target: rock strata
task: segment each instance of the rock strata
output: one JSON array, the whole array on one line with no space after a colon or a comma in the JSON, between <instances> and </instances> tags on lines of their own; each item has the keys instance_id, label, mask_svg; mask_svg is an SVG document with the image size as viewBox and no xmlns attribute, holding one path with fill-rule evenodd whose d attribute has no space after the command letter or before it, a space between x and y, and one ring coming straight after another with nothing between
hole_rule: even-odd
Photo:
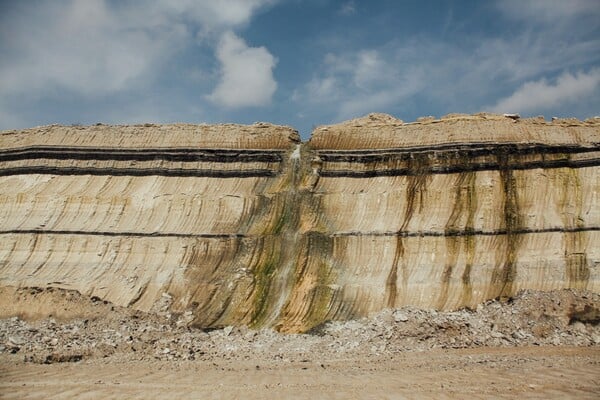
<instances>
[{"instance_id":1,"label":"rock strata","mask_svg":"<svg viewBox=\"0 0 600 400\"><path fill-rule=\"evenodd\" d=\"M52 126L0 133L0 286L12 294L25 287L43 290L54 288L146 313L178 315L181 327L220 328L231 326L268 327L287 332L302 332L320 327L327 321L344 321L403 307L446 310L474 307L490 299L509 299L522 289L549 290L568 288L600 293L600 129L600 121L524 119L485 114L424 118L410 124L383 114L374 114L345 123L317 128L309 142L302 144L293 128L260 123L252 125L162 125L70 127ZM77 316L83 309L59 307L57 301L10 301L0 300L0 315L27 318ZM492 329L489 340L503 340L505 334ZM401 324L406 315L398 314L391 319ZM173 354L169 344L162 354Z\"/></svg>"}]
</instances>

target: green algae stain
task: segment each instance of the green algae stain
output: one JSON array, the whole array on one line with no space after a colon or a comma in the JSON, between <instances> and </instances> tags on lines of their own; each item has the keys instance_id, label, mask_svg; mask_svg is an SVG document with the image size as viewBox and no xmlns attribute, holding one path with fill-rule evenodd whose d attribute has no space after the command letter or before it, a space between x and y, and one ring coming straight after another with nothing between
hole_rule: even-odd
<instances>
[{"instance_id":1,"label":"green algae stain","mask_svg":"<svg viewBox=\"0 0 600 400\"><path fill-rule=\"evenodd\" d=\"M269 298L272 293L271 288L274 276L281 260L280 249L275 242L272 248L267 250L266 259L258 262L253 271L254 281L253 301L252 314L250 324L253 327L260 327L268 313L270 300ZM260 250L264 251L264 248Z\"/></svg>"},{"instance_id":2,"label":"green algae stain","mask_svg":"<svg viewBox=\"0 0 600 400\"><path fill-rule=\"evenodd\" d=\"M280 276L281 268L286 265L295 254L293 246L295 240L291 234L291 230L296 226L299 212L295 185L297 170L291 161L286 161L283 170L287 171L286 175L276 182L271 190L276 190L271 199L272 205L270 223L265 226L261 235L262 239L256 264L252 270L254 283L251 308L250 327L257 328L264 326L270 318L278 295L274 289L281 280L287 277Z\"/></svg>"},{"instance_id":3,"label":"green algae stain","mask_svg":"<svg viewBox=\"0 0 600 400\"><path fill-rule=\"evenodd\" d=\"M270 235L281 235L284 231L292 222L292 212L293 212L287 204L288 202L284 200L283 206L280 211L271 230Z\"/></svg>"},{"instance_id":4,"label":"green algae stain","mask_svg":"<svg viewBox=\"0 0 600 400\"><path fill-rule=\"evenodd\" d=\"M262 259L254 269L254 292L252 296L252 305L251 326L256 328L269 325L281 329L301 329L305 324L312 325L324 317L329 309L328 305L332 296L328 278L332 269L327 260L331 259L332 245L332 238L314 231L318 226L321 200L314 196L310 175L312 175L311 153L304 144L294 151L295 156L290 157L285 166L286 175L277 185L274 213L264 233L271 243L271 247L263 250ZM296 304L299 288L304 284L310 284L310 288L303 287L310 295L307 306ZM310 262L309 258L316 260L326 260L318 263ZM295 308L300 306L306 310L300 313Z\"/></svg>"},{"instance_id":5,"label":"green algae stain","mask_svg":"<svg viewBox=\"0 0 600 400\"><path fill-rule=\"evenodd\" d=\"M288 325L288 329L300 332L307 331L327 320L330 316L338 288L333 284L338 278L336 270L330 261L333 250L333 238L318 232L310 232L304 238L303 254L297 265L294 275L294 282L293 293L282 314L282 322Z\"/></svg>"},{"instance_id":6,"label":"green algae stain","mask_svg":"<svg viewBox=\"0 0 600 400\"><path fill-rule=\"evenodd\" d=\"M333 287L333 283L336 279L333 266L329 263L325 261L317 262L316 271L310 271L314 277L314 281L310 296L308 311L302 318L302 330L306 331L326 321L329 314L332 308L331 306L335 297L336 291ZM320 260L328 260L333 250L333 238L321 234L313 233L309 238L311 254L317 254L316 258Z\"/></svg>"}]
</instances>

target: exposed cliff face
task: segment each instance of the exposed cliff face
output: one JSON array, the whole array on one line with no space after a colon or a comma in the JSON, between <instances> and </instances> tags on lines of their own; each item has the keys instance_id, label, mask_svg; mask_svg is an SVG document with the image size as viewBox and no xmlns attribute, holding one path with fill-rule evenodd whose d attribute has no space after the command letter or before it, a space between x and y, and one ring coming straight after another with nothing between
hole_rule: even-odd
<instances>
[{"instance_id":1,"label":"exposed cliff face","mask_svg":"<svg viewBox=\"0 0 600 400\"><path fill-rule=\"evenodd\" d=\"M285 331L304 331L326 320L358 317L389 307L409 305L447 309L474 305L488 298L509 296L524 288L546 290L567 287L600 291L600 122L518 120L489 115L457 116L408 124L384 115L373 115L347 123L317 128L308 144L301 144L294 129L265 124L202 126L190 125L68 128L55 126L0 134L0 284L7 286L59 286L146 311L169 305L173 312L193 311L195 324L206 327L228 325L274 326Z\"/></svg>"}]
</instances>

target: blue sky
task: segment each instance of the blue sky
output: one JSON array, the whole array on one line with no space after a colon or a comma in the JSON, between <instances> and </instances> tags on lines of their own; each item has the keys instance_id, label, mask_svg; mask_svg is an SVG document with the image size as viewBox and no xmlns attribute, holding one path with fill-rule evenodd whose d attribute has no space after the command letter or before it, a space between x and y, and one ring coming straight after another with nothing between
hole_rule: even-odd
<instances>
[{"instance_id":1,"label":"blue sky","mask_svg":"<svg viewBox=\"0 0 600 400\"><path fill-rule=\"evenodd\" d=\"M408 122L425 115L441 116L453 112L473 113L482 111L519 113L524 116L574 116L582 119L600 114L600 0L385 1L281 0L71 0L31 1L0 1L0 129L22 128L53 123L70 124L166 122L212 123L223 122L249 123L264 121L295 126L306 139L314 126L336 122L374 112L387 112Z\"/></svg>"}]
</instances>

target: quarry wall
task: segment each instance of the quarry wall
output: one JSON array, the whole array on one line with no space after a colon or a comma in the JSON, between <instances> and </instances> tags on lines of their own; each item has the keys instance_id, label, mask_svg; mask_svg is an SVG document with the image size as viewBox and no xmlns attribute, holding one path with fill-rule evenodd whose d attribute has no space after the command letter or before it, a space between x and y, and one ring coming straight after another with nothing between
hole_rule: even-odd
<instances>
[{"instance_id":1,"label":"quarry wall","mask_svg":"<svg viewBox=\"0 0 600 400\"><path fill-rule=\"evenodd\" d=\"M525 288L546 290L570 287L600 292L600 121L515 119L494 115L450 115L440 119L427 118L407 124L388 115L374 114L340 124L316 128L309 142L302 144L295 129L261 123L250 125L163 125L66 127L50 126L0 133L0 286L59 287L145 311L155 311L167 305L173 313L192 312L195 326L210 327L230 325L269 326L287 332L305 331L325 321L361 317L385 308L409 305L446 310L473 306L489 298L508 297Z\"/></svg>"}]
</instances>

